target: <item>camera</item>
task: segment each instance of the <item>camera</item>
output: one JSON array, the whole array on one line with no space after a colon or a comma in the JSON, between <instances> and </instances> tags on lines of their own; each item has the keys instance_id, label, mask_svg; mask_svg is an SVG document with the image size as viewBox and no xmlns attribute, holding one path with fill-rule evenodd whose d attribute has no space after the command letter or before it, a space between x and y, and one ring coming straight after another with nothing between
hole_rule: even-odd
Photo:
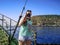
<instances>
[{"instance_id":1,"label":"camera","mask_svg":"<svg viewBox=\"0 0 60 45\"><path fill-rule=\"evenodd\" d=\"M27 17L30 17L31 15L32 14L27 14Z\"/></svg>"}]
</instances>

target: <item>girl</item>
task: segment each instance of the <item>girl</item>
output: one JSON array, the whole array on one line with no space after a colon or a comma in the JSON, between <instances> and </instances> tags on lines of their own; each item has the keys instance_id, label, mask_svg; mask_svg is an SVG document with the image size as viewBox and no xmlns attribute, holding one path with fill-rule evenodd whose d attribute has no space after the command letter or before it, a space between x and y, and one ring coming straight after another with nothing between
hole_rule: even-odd
<instances>
[{"instance_id":1,"label":"girl","mask_svg":"<svg viewBox=\"0 0 60 45\"><path fill-rule=\"evenodd\" d=\"M23 17L21 19L19 23L20 28L21 26L19 33L19 42L18 40L19 44L20 45L26 45L24 44L29 45L31 45L31 37L32 33L31 35L30 25L32 25L31 16L32 13L31 10L27 10L26 13L27 14Z\"/></svg>"}]
</instances>

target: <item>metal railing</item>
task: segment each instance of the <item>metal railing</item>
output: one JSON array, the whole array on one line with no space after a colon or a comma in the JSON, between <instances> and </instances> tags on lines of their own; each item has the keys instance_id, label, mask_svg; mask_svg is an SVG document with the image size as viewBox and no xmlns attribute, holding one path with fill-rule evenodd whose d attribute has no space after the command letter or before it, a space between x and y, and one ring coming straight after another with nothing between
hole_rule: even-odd
<instances>
[{"instance_id":1,"label":"metal railing","mask_svg":"<svg viewBox=\"0 0 60 45\"><path fill-rule=\"evenodd\" d=\"M0 24L3 29L4 27L4 29L7 33L8 35L9 33L9 45L10 45L11 40L11 36L12 36L14 30L17 23L17 22L10 18L2 14L0 14Z\"/></svg>"}]
</instances>

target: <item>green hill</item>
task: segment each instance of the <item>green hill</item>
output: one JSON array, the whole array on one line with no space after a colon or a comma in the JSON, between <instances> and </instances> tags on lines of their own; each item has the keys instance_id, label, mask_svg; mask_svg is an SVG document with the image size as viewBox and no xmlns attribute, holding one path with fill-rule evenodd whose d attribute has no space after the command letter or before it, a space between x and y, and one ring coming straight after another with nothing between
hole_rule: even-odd
<instances>
[{"instance_id":1,"label":"green hill","mask_svg":"<svg viewBox=\"0 0 60 45\"><path fill-rule=\"evenodd\" d=\"M60 15L40 15L36 16L32 16L32 18L31 18L33 22L33 25L38 25L43 26L41 25L48 26L60 26Z\"/></svg>"}]
</instances>

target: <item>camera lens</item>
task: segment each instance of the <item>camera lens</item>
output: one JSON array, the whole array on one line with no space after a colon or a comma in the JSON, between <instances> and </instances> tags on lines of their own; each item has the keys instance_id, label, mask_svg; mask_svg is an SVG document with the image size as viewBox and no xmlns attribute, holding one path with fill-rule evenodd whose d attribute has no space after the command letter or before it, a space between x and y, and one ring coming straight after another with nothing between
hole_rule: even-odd
<instances>
[{"instance_id":1,"label":"camera lens","mask_svg":"<svg viewBox=\"0 0 60 45\"><path fill-rule=\"evenodd\" d=\"M30 17L30 14L27 14L28 17Z\"/></svg>"}]
</instances>

